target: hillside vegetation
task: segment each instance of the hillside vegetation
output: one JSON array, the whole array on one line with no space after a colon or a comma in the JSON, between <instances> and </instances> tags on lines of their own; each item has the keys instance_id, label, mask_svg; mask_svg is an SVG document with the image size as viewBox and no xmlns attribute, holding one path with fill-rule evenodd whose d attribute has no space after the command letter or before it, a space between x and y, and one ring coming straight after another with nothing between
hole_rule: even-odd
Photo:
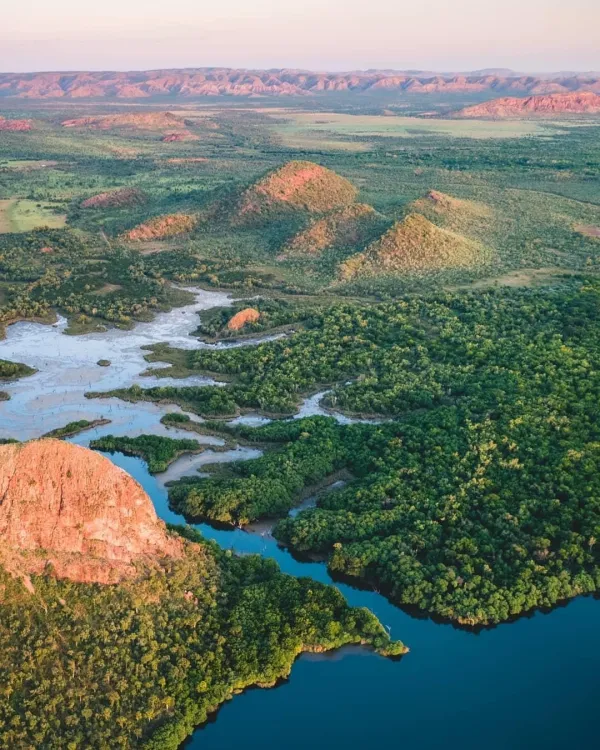
<instances>
[{"instance_id":1,"label":"hillside vegetation","mask_svg":"<svg viewBox=\"0 0 600 750\"><path fill-rule=\"evenodd\" d=\"M146 130L160 130L168 128L182 127L186 124L184 120L168 112L138 112L132 113L115 114L92 116L66 120L61 123L64 128L87 128L93 130L107 130L119 128Z\"/></svg>"},{"instance_id":2,"label":"hillside vegetation","mask_svg":"<svg viewBox=\"0 0 600 750\"><path fill-rule=\"evenodd\" d=\"M439 228L420 214L409 214L404 220L398 222L379 239L373 243L363 252L349 258L341 264L339 272L342 280L347 280L362 276L423 272L451 268L467 268L484 263L489 257L489 252L479 243L445 229Z\"/></svg>"},{"instance_id":3,"label":"hillside vegetation","mask_svg":"<svg viewBox=\"0 0 600 750\"><path fill-rule=\"evenodd\" d=\"M124 239L135 241L144 241L162 239L188 233L192 231L196 225L198 220L196 216L179 213L155 217L134 227L123 235Z\"/></svg>"},{"instance_id":4,"label":"hillside vegetation","mask_svg":"<svg viewBox=\"0 0 600 750\"><path fill-rule=\"evenodd\" d=\"M149 750L174 750L225 701L248 686L270 687L288 675L295 659L302 651L321 651L352 643L371 644L383 653L402 654L405 650L401 643L391 641L371 612L349 608L338 591L306 578L297 579L281 573L275 563L255 556L235 557L204 541L190 529L181 531L192 538L182 559L169 561L143 579L111 586L79 584L36 575L30 581L34 595L19 580L0 567L0 734L6 747L71 748L145 748Z\"/></svg>"},{"instance_id":5,"label":"hillside vegetation","mask_svg":"<svg viewBox=\"0 0 600 750\"><path fill-rule=\"evenodd\" d=\"M148 196L141 190L134 188L123 188L105 192L89 197L81 203L81 208L92 209L98 209L115 208L135 206L144 204L148 200Z\"/></svg>"},{"instance_id":6,"label":"hillside vegetation","mask_svg":"<svg viewBox=\"0 0 600 750\"><path fill-rule=\"evenodd\" d=\"M372 231L380 223L381 218L372 207L365 204L355 204L334 211L324 217L313 220L308 227L294 236L283 249L286 256L319 256L323 251L333 248L353 247L363 245Z\"/></svg>"}]
</instances>

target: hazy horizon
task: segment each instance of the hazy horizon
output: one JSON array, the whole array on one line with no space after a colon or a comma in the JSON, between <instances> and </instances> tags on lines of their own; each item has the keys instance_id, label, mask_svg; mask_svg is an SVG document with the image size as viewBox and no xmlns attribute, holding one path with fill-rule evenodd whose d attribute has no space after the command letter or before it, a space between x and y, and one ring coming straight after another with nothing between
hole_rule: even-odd
<instances>
[{"instance_id":1,"label":"hazy horizon","mask_svg":"<svg viewBox=\"0 0 600 750\"><path fill-rule=\"evenodd\" d=\"M214 67L261 69L286 68L339 72L354 70L381 69L462 72L490 68L502 68L535 73L570 71L584 72L600 69L600 6L597 0L573 0L568 6L561 0L491 0L484 5L477 0L459 0L451 5L444 0L432 0L425 6L388 0L373 0L367 5L357 0L330 0L325 8L320 0L305 0L301 6L284 7L273 0L254 0L251 5L240 0L231 0L226 6L182 0L172 0L167 9L160 0L131 0L125 5L117 0L105 0L100 7L84 6L74 0L34 1L5 8L0 36L0 72L14 72L135 70Z\"/></svg>"}]
</instances>

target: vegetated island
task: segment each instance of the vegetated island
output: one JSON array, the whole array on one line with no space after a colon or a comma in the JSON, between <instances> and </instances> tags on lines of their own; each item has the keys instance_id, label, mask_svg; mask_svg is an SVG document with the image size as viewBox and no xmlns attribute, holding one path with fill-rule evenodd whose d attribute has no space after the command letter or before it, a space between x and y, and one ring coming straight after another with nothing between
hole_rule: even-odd
<instances>
[{"instance_id":1,"label":"vegetated island","mask_svg":"<svg viewBox=\"0 0 600 750\"><path fill-rule=\"evenodd\" d=\"M83 432L97 427L104 426L111 423L111 419L102 418L94 420L84 420L72 421L64 426L45 433L42 437L45 438L51 438L62 439L74 436Z\"/></svg>"},{"instance_id":2,"label":"vegetated island","mask_svg":"<svg viewBox=\"0 0 600 750\"><path fill-rule=\"evenodd\" d=\"M143 435L133 438L122 436L107 435L90 442L90 448L110 453L120 452L126 455L141 457L148 465L149 471L153 474L164 472L170 464L183 455L188 454L199 454L205 450L206 446L193 439L176 439L155 435Z\"/></svg>"},{"instance_id":3,"label":"vegetated island","mask_svg":"<svg viewBox=\"0 0 600 750\"><path fill-rule=\"evenodd\" d=\"M38 371L24 364L1 359L0 360L0 381L7 382L13 381L25 377L29 376Z\"/></svg>"},{"instance_id":4,"label":"vegetated island","mask_svg":"<svg viewBox=\"0 0 600 750\"><path fill-rule=\"evenodd\" d=\"M2 536L0 558L0 641L4 698L0 705L0 728L4 742L12 747L28 746L143 747L153 750L174 750L226 700L250 685L269 687L288 675L295 658L304 651L323 651L354 643L372 647L384 655L399 656L408 650L399 642L392 642L381 624L367 609L351 609L337 590L311 580L282 574L275 563L255 555L238 557L205 540L191 527L167 528L156 517L152 504L139 485L101 455L62 441L44 440L1 447L0 480L10 475L9 501L0 508ZM32 505L30 500L43 494L44 502Z\"/></svg>"},{"instance_id":5,"label":"vegetated island","mask_svg":"<svg viewBox=\"0 0 600 750\"><path fill-rule=\"evenodd\" d=\"M0 382L11 382L21 378L26 377L35 373L35 369L23 364L0 359ZM0 402L6 401L10 400L10 394L5 391L0 391Z\"/></svg>"}]
</instances>

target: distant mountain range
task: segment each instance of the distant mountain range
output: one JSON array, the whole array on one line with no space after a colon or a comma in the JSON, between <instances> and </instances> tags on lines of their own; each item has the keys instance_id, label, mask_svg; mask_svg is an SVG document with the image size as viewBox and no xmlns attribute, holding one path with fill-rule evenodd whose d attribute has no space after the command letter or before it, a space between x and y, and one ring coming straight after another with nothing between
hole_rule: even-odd
<instances>
[{"instance_id":1,"label":"distant mountain range","mask_svg":"<svg viewBox=\"0 0 600 750\"><path fill-rule=\"evenodd\" d=\"M14 97L29 99L100 99L104 98L137 99L162 96L188 98L207 96L261 96L302 95L332 91L392 91L417 93L460 92L535 95L588 91L600 93L600 73L523 74L503 69L482 70L471 73L438 73L419 71L363 71L339 73L315 72L288 69L256 70L218 68L204 68L131 72L74 72L0 73L0 97Z\"/></svg>"}]
</instances>

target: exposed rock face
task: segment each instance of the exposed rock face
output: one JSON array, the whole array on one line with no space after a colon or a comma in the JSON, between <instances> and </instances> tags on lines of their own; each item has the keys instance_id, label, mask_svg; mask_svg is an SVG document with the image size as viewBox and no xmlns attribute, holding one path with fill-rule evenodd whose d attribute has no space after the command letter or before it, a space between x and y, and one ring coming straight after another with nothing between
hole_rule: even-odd
<instances>
[{"instance_id":1,"label":"exposed rock face","mask_svg":"<svg viewBox=\"0 0 600 750\"><path fill-rule=\"evenodd\" d=\"M0 117L0 132L24 132L32 130L33 128L31 121L24 119L7 119L3 117Z\"/></svg>"},{"instance_id":2,"label":"exposed rock face","mask_svg":"<svg viewBox=\"0 0 600 750\"><path fill-rule=\"evenodd\" d=\"M537 115L576 114L589 114L600 113L600 95L589 91L585 92L557 93L522 98L514 97L501 98L463 109L458 114L465 117L479 117L502 118Z\"/></svg>"},{"instance_id":3,"label":"exposed rock face","mask_svg":"<svg viewBox=\"0 0 600 750\"><path fill-rule=\"evenodd\" d=\"M257 322L260 318L260 312L254 308L245 308L233 316L228 322L227 327L229 330L236 331L240 330L246 326L249 323Z\"/></svg>"},{"instance_id":4,"label":"exposed rock face","mask_svg":"<svg viewBox=\"0 0 600 750\"><path fill-rule=\"evenodd\" d=\"M182 555L182 541L168 536L164 523L158 519L150 499L135 480L100 454L56 439L43 439L23 444L0 445L0 559L6 567L17 572L41 573L50 562L57 576L83 582L112 583L137 574L135 564L155 564L160 557Z\"/></svg>"},{"instance_id":5,"label":"exposed rock face","mask_svg":"<svg viewBox=\"0 0 600 750\"><path fill-rule=\"evenodd\" d=\"M184 98L189 97L226 95L230 96L301 95L309 92L386 90L424 93L445 91L454 92L473 92L494 91L528 93L546 93L566 91L600 91L600 76L596 74L532 76L513 73L509 71L477 71L467 74L437 74L432 72L374 71L358 71L339 73L315 72L285 69L275 70L254 70L219 68L161 70L138 72L12 73L0 74L0 95L24 98L62 98L79 99L105 97L109 98L134 99L161 96Z\"/></svg>"}]
</instances>

